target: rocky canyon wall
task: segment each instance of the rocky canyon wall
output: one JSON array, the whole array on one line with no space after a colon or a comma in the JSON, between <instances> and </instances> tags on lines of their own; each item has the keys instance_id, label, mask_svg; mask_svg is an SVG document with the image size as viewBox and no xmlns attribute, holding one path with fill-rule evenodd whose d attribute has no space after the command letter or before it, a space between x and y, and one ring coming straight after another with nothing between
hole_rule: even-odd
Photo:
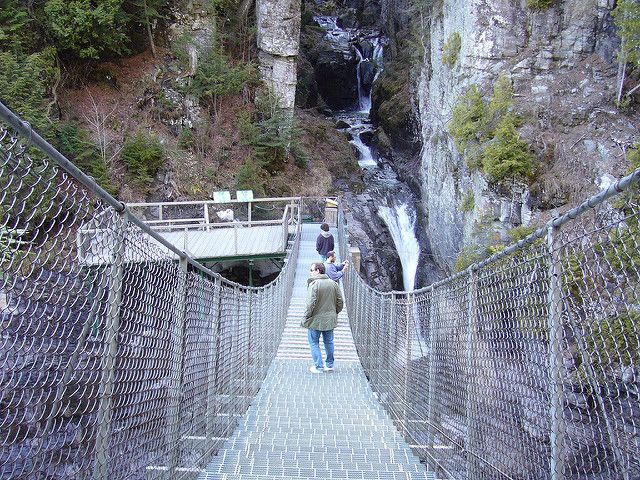
<instances>
[{"instance_id":1,"label":"rocky canyon wall","mask_svg":"<svg viewBox=\"0 0 640 480\"><path fill-rule=\"evenodd\" d=\"M438 263L450 271L464 247L485 246L509 241L507 231L516 226L538 225L592 194L626 170L624 150L637 138L638 116L633 112L621 112L614 105L616 86L616 50L619 44L610 13L614 5L613 0L586 0L558 1L548 10L534 10L528 7L527 0L436 0L428 3L427 10L410 19L424 48L424 60L415 89L422 145L420 164L422 203L428 217L425 228ZM453 109L459 96L475 83L487 99L499 75L505 75L513 85L515 110L521 120L518 131L535 157L535 174L526 181L489 182L482 170L470 168L456 147L449 132ZM451 66L442 60L445 43L457 33L461 41L458 57ZM383 13L393 16L397 2L384 2Z\"/></svg>"},{"instance_id":2,"label":"rocky canyon wall","mask_svg":"<svg viewBox=\"0 0 640 480\"><path fill-rule=\"evenodd\" d=\"M257 0L256 7L257 41L260 73L262 79L276 97L280 107L293 114L295 100L297 77L296 70L300 39L300 0Z\"/></svg>"}]
</instances>

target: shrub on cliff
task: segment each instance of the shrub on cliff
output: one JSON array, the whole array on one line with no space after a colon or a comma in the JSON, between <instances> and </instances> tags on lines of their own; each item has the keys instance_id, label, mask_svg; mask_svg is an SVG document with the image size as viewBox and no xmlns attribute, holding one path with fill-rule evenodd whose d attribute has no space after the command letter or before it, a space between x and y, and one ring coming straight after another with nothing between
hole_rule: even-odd
<instances>
[{"instance_id":1,"label":"shrub on cliff","mask_svg":"<svg viewBox=\"0 0 640 480\"><path fill-rule=\"evenodd\" d=\"M126 139L121 154L121 159L125 163L137 182L143 185L149 184L161 165L164 158L164 149L158 138L154 135L148 135L138 132L132 137Z\"/></svg>"},{"instance_id":2,"label":"shrub on cliff","mask_svg":"<svg viewBox=\"0 0 640 480\"><path fill-rule=\"evenodd\" d=\"M553 6L556 2L556 0L528 0L527 2L527 6L532 9L536 9L540 10L547 9Z\"/></svg>"},{"instance_id":3,"label":"shrub on cliff","mask_svg":"<svg viewBox=\"0 0 640 480\"><path fill-rule=\"evenodd\" d=\"M452 117L449 127L449 132L453 137L455 145L459 152L464 153L470 142L478 142L483 140L487 124L487 115L486 106L483 101L481 92L475 84L472 84L465 93L460 96L453 110Z\"/></svg>"},{"instance_id":4,"label":"shrub on cliff","mask_svg":"<svg viewBox=\"0 0 640 480\"><path fill-rule=\"evenodd\" d=\"M467 91L460 96L453 110L449 131L459 152L464 155L467 166L472 169L481 168L491 181L498 182L506 178L528 178L534 171L534 158L527 143L521 140L517 129L519 120L513 111L513 91L509 79L501 75L495 82L491 101L486 104L480 91L476 85L471 85Z\"/></svg>"},{"instance_id":5,"label":"shrub on cliff","mask_svg":"<svg viewBox=\"0 0 640 480\"><path fill-rule=\"evenodd\" d=\"M483 170L490 180L497 182L506 178L527 178L532 175L534 167L533 160L533 155L529 152L529 148L528 144L521 140L512 118L507 115L501 122L496 129L493 138L483 150L481 161Z\"/></svg>"},{"instance_id":6,"label":"shrub on cliff","mask_svg":"<svg viewBox=\"0 0 640 480\"><path fill-rule=\"evenodd\" d=\"M266 196L265 187L267 180L267 176L265 171L261 166L259 161L252 157L248 157L239 170L236 175L236 188L239 190L253 190L255 196L260 197Z\"/></svg>"},{"instance_id":7,"label":"shrub on cliff","mask_svg":"<svg viewBox=\"0 0 640 480\"><path fill-rule=\"evenodd\" d=\"M47 29L58 49L68 51L82 58L89 59L99 59L103 54L114 53L119 55L127 52L128 35L127 28L128 15L124 12L122 0L48 0L44 7Z\"/></svg>"},{"instance_id":8,"label":"shrub on cliff","mask_svg":"<svg viewBox=\"0 0 640 480\"><path fill-rule=\"evenodd\" d=\"M203 102L212 108L212 112L217 116L218 112L218 101L220 97L241 93L247 85L257 85L257 70L251 62L232 66L220 48L210 47L205 53L200 60L191 84L189 91Z\"/></svg>"},{"instance_id":9,"label":"shrub on cliff","mask_svg":"<svg viewBox=\"0 0 640 480\"><path fill-rule=\"evenodd\" d=\"M51 94L51 88L59 72L56 66L55 52L54 48L47 48L42 51L25 56L8 52L0 52L0 99L11 108L41 134L46 137L51 127L48 117L47 108L48 99Z\"/></svg>"},{"instance_id":10,"label":"shrub on cliff","mask_svg":"<svg viewBox=\"0 0 640 480\"><path fill-rule=\"evenodd\" d=\"M618 54L619 67L618 74L618 83L617 103L620 105L628 105L631 99L631 95L640 88L640 83L633 87L626 93L626 101L622 101L623 93L623 89L627 75L627 65L629 65L634 69L640 68L640 4L633 0L620 0L612 13L621 41L620 50Z\"/></svg>"},{"instance_id":11,"label":"shrub on cliff","mask_svg":"<svg viewBox=\"0 0 640 480\"><path fill-rule=\"evenodd\" d=\"M442 53L442 63L449 67L453 67L457 61L459 53L461 49L461 38L459 32L454 32L449 35L447 40L443 46Z\"/></svg>"}]
</instances>

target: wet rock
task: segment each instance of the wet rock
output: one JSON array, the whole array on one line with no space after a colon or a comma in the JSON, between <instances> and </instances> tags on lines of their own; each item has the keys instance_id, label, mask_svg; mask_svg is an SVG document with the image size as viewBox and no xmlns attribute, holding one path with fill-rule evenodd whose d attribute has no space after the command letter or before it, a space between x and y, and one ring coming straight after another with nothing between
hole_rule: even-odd
<instances>
[{"instance_id":1,"label":"wet rock","mask_svg":"<svg viewBox=\"0 0 640 480\"><path fill-rule=\"evenodd\" d=\"M331 109L345 109L357 104L356 66L358 62L355 54L348 44L343 45L342 48L336 49L334 44L323 41L316 49L315 61L313 62L316 81L320 95Z\"/></svg>"}]
</instances>

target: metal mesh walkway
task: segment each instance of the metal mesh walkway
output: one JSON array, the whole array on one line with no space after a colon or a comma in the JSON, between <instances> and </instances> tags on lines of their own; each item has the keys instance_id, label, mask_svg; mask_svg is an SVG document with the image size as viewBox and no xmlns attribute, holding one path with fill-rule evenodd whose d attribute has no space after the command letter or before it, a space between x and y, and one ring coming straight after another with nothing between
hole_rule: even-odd
<instances>
[{"instance_id":1,"label":"metal mesh walkway","mask_svg":"<svg viewBox=\"0 0 640 480\"><path fill-rule=\"evenodd\" d=\"M318 478L325 479L434 479L412 452L373 393L358 359L345 311L339 315L339 326L335 331L336 357L335 372L312 375L307 368L312 364L306 339L306 330L299 326L305 299L309 265L318 259L315 249L315 238L318 232L318 225L304 225L303 230L293 292L282 342L260 391L233 436L229 438L200 479Z\"/></svg>"}]
</instances>

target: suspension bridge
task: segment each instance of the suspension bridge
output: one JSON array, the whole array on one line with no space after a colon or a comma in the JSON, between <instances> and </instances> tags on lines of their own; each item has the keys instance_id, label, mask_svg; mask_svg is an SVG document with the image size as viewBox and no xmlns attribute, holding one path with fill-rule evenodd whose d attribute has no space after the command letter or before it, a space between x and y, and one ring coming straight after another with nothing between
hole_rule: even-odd
<instances>
[{"instance_id":1,"label":"suspension bridge","mask_svg":"<svg viewBox=\"0 0 640 480\"><path fill-rule=\"evenodd\" d=\"M323 221L324 199L286 199L269 220L277 228L278 248L265 254L283 256L282 273L266 287L240 286L221 277L198 259L220 260L230 255L204 251L193 257L182 224L182 242L166 236L167 223L179 224L178 218L156 215L166 232L107 193L0 103L0 189L2 193L0 233L0 479L206 479L315 478L368 479L640 479L640 338L638 188L638 170L514 245L432 286L411 292L379 292L372 289L351 268L343 280L346 307L336 331L336 371L313 375L304 331L299 325L317 225L302 220ZM206 248L213 225L208 221L211 205L202 204L202 217L189 213L193 230ZM349 229L339 204L334 230L342 255L350 251ZM228 226L241 243L254 225ZM256 255L235 250L231 255Z\"/></svg>"}]
</instances>

